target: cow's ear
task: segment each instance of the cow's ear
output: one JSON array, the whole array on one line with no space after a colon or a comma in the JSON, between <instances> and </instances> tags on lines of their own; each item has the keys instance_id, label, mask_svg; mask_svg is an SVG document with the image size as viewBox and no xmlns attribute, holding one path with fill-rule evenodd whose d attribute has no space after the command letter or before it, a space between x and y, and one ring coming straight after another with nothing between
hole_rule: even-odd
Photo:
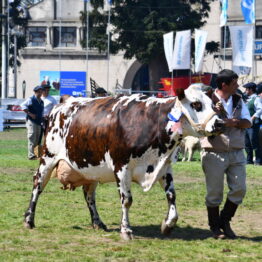
<instances>
[{"instance_id":1,"label":"cow's ear","mask_svg":"<svg viewBox=\"0 0 262 262\"><path fill-rule=\"evenodd\" d=\"M178 88L177 90L176 88L176 93L178 98L180 101L185 98L185 96L184 89L182 88Z\"/></svg>"}]
</instances>

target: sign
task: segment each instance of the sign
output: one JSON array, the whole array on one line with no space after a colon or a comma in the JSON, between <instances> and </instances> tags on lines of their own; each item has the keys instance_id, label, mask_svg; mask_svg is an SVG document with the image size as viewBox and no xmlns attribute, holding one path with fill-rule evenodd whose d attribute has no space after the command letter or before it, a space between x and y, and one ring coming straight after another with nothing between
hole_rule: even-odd
<instances>
[{"instance_id":1,"label":"sign","mask_svg":"<svg viewBox=\"0 0 262 262\"><path fill-rule=\"evenodd\" d=\"M176 96L176 91L178 88L182 88L184 89L188 88L190 84L197 83L202 83L206 85L210 85L211 83L212 78L212 74L204 74L202 75L194 75L190 77L189 76L181 77L177 77L173 78L173 87L172 84L172 79L170 78L161 78L161 82L163 86L164 87L159 90L163 90L170 96Z\"/></svg>"},{"instance_id":2,"label":"sign","mask_svg":"<svg viewBox=\"0 0 262 262\"><path fill-rule=\"evenodd\" d=\"M255 40L255 53L254 51L255 55L262 55L262 39L257 39L259 40Z\"/></svg>"},{"instance_id":3,"label":"sign","mask_svg":"<svg viewBox=\"0 0 262 262\"><path fill-rule=\"evenodd\" d=\"M86 96L86 72L76 71L40 71L40 85L49 84L51 87L49 94L53 96L59 96L67 94L73 96Z\"/></svg>"},{"instance_id":4,"label":"sign","mask_svg":"<svg viewBox=\"0 0 262 262\"><path fill-rule=\"evenodd\" d=\"M84 72L78 72L66 71L62 71L60 75L60 95L66 95L64 94L75 96L86 96L86 92L85 88L86 82L86 73Z\"/></svg>"}]
</instances>

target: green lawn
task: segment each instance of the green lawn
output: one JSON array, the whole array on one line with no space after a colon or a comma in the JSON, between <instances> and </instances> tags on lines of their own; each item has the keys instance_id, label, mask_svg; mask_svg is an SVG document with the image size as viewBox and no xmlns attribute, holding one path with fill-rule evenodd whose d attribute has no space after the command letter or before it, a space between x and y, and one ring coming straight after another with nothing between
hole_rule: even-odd
<instances>
[{"instance_id":1,"label":"green lawn","mask_svg":"<svg viewBox=\"0 0 262 262\"><path fill-rule=\"evenodd\" d=\"M157 183L150 192L144 193L140 187L134 184L132 188L133 196L133 204L130 210L130 219L135 235L135 240L127 242L120 239L119 228L121 209L117 190L114 183L99 185L97 192L97 204L101 217L108 227L109 232L93 230L90 224L90 217L80 187L73 192L61 190L61 185L56 179L52 179L40 197L36 213L36 228L32 230L24 229L23 224L23 214L28 206L32 187L32 176L38 165L38 161L27 161L27 143L25 129L16 129L0 133L0 261L122 261L234 261L253 262L262 260L262 195L261 191L262 179L262 167L247 166L248 176L247 180L248 191L245 199L232 223L233 228L240 237L236 240L215 240L211 238L208 229L206 212L204 203L205 191L204 178L199 161L187 162L180 162L174 166L174 175L177 197L177 207L180 216L176 227L169 238L164 238L160 233L160 224L167 211L167 205L164 193Z\"/></svg>"}]
</instances>

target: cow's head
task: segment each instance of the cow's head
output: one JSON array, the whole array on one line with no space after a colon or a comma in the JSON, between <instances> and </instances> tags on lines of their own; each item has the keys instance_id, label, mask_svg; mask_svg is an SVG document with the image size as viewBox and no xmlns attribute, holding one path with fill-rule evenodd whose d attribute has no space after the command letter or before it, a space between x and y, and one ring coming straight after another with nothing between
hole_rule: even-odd
<instances>
[{"instance_id":1,"label":"cow's head","mask_svg":"<svg viewBox=\"0 0 262 262\"><path fill-rule=\"evenodd\" d=\"M199 137L204 136L218 135L222 132L224 128L224 124L223 122L214 111L212 108L212 102L210 98L202 92L200 85L196 84L191 84L186 90L180 89L178 92L178 105L182 111L182 115L180 121L182 125L183 133L185 136L190 135Z\"/></svg>"}]
</instances>

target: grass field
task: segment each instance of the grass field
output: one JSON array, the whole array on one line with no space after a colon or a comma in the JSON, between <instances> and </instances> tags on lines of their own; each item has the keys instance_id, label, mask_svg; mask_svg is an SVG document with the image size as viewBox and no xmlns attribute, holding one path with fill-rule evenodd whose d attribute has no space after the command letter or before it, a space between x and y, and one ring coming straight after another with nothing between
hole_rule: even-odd
<instances>
[{"instance_id":1,"label":"grass field","mask_svg":"<svg viewBox=\"0 0 262 262\"><path fill-rule=\"evenodd\" d=\"M80 187L73 192L61 190L61 185L56 179L52 179L39 199L36 214L36 228L32 230L24 229L23 224L23 214L28 206L32 187L32 176L38 165L38 161L27 161L27 143L25 129L16 129L0 133L0 261L109 261L210 261L240 261L247 262L262 261L262 167L247 166L248 176L247 180L248 190L244 203L240 206L232 223L233 228L240 237L236 240L215 240L211 238L208 229L206 212L204 203L205 191L204 178L199 160L188 163L179 163L174 166L174 175L177 197L177 207L180 216L176 227L169 238L164 238L160 233L160 224L167 211L167 205L164 193L157 183L150 192L144 193L140 187L133 183L132 189L134 201L130 211L130 218L136 238L132 241L126 242L120 239L119 233L120 213L120 202L115 184L104 184L99 186L97 192L97 205L101 217L108 227L109 232L95 231L90 225L90 217Z\"/></svg>"}]
</instances>

